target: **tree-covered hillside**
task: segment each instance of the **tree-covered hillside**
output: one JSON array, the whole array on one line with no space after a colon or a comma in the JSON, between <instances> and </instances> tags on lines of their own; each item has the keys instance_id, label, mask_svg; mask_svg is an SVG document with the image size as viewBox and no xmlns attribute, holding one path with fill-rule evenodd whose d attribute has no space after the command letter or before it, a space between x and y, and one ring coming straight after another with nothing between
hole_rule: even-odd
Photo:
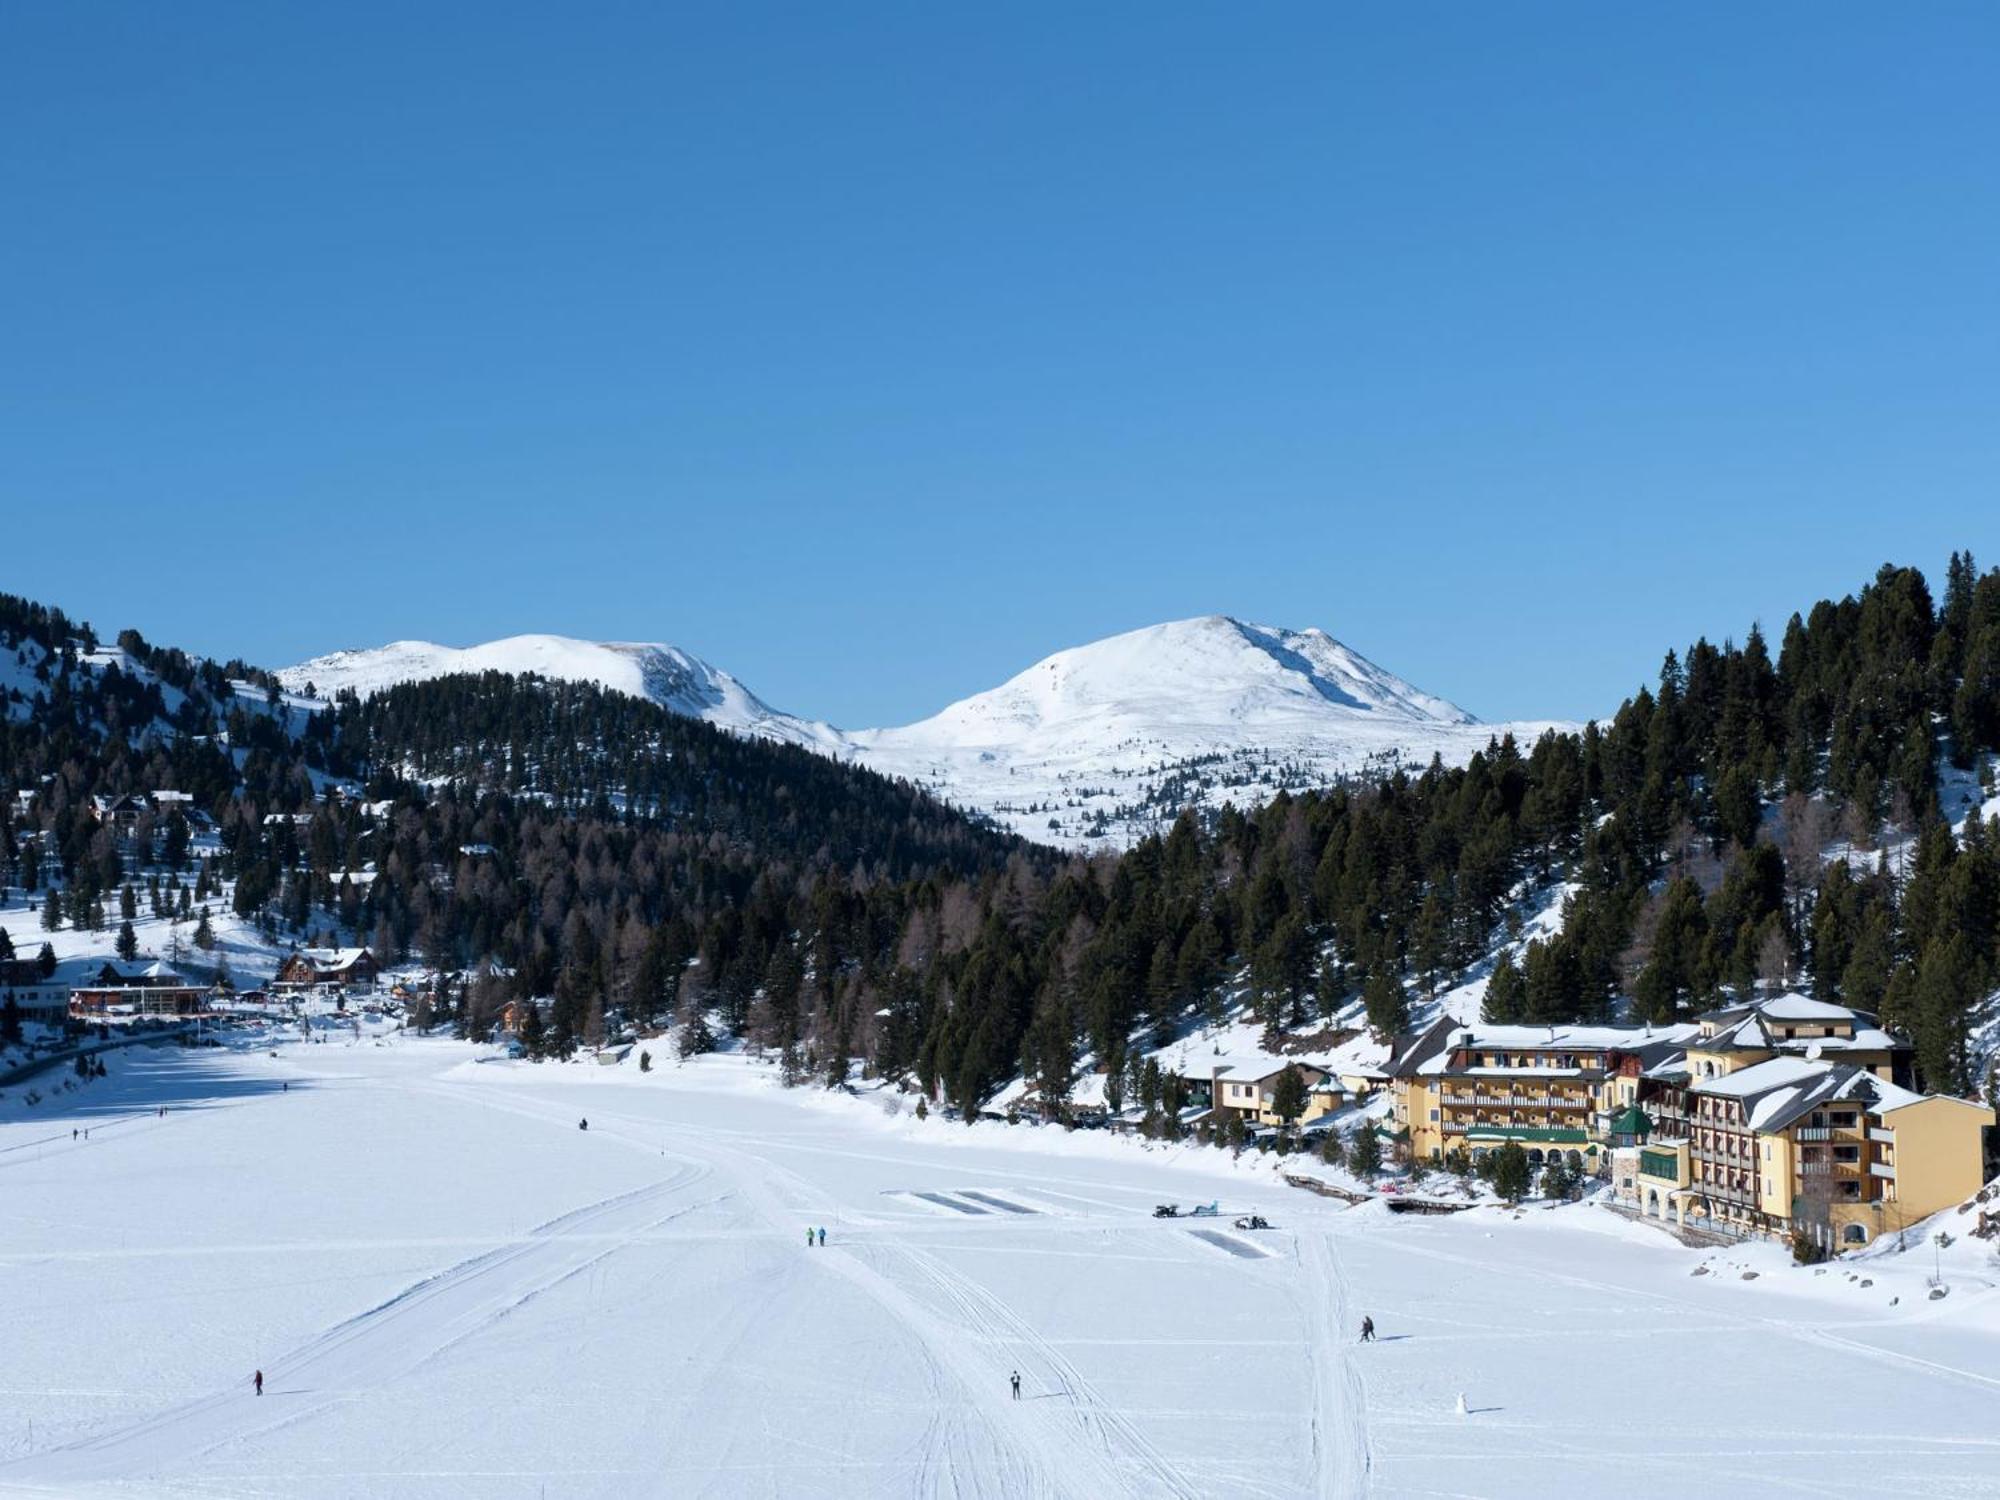
<instances>
[{"instance_id":1,"label":"tree-covered hillside","mask_svg":"<svg viewBox=\"0 0 2000 1500\"><path fill-rule=\"evenodd\" d=\"M1058 1109L1083 1065L1122 1067L1157 1036L1243 992L1272 1031L1317 1027L1360 1006L1382 1034L1491 953L1534 891L1569 886L1561 931L1493 970L1484 1001L1490 1019L1680 1018L1758 982L1806 984L1910 1032L1925 1083L1961 1092L1981 1082L1970 1038L2000 975L2000 834L1977 818L1947 822L2000 747L2000 576L1954 556L1940 601L1915 569L1885 567L1860 593L1792 617L1773 656L1763 632L1668 654L1658 676L1602 723L1526 746L1499 739L1466 765L1295 795L1202 822L1190 815L1120 857L1064 858L996 836L903 786L798 750L736 737L594 687L488 675L405 686L310 718L280 705L268 678L127 646L138 671L79 663L83 627L9 600L0 640L36 692L16 692L0 742L0 784L38 795L0 810L9 884L117 885L116 848L87 811L90 794L171 786L192 792L220 831L220 851L201 874L281 941L312 934L478 976L447 998L458 1027L482 1034L511 997L553 996L532 1022L536 1046L561 1052L614 1029L683 1021L697 1046L711 1015L828 1080L856 1065L916 1079L935 1096L969 1107L1020 1072Z\"/></svg>"}]
</instances>

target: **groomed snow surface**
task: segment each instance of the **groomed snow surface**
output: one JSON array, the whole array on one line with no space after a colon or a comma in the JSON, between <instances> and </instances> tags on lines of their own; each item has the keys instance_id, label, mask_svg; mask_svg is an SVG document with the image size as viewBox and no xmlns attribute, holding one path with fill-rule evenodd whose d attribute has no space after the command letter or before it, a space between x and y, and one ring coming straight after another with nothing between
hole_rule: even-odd
<instances>
[{"instance_id":1,"label":"groomed snow surface","mask_svg":"<svg viewBox=\"0 0 2000 1500\"><path fill-rule=\"evenodd\" d=\"M17 1087L0 1100L1 1492L170 1496L1107 1496L1990 1495L2000 1491L2000 1331L1990 1249L1963 1237L1946 1258L1952 1295L1925 1299L1931 1255L1877 1256L1815 1276L1768 1247L1700 1253L1594 1207L1401 1218L1277 1185L1266 1162L1052 1130L917 1119L872 1100L777 1088L768 1069L741 1057L533 1067L454 1043L325 1031L322 1044L268 1038L230 1050L137 1049L114 1057L113 1078L27 1107ZM1221 1220L1154 1220L1153 1203L1214 1200ZM1256 1209L1277 1228L1237 1233L1229 1215ZM1381 1342L1354 1341L1365 1312Z\"/></svg>"}]
</instances>

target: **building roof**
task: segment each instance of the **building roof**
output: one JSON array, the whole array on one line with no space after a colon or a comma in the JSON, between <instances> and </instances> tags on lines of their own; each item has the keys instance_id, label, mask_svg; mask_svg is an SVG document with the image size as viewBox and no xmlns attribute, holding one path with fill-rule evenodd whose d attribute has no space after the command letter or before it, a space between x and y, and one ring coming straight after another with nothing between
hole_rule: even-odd
<instances>
[{"instance_id":1,"label":"building roof","mask_svg":"<svg viewBox=\"0 0 2000 1500\"><path fill-rule=\"evenodd\" d=\"M1462 1048L1525 1053L1621 1052L1637 1055L1642 1060L1674 1054L1695 1039L1699 1029L1690 1022L1667 1025L1534 1025L1462 1024L1446 1017L1422 1032L1401 1039L1385 1070L1391 1078L1444 1073L1452 1052Z\"/></svg>"},{"instance_id":2,"label":"building roof","mask_svg":"<svg viewBox=\"0 0 2000 1500\"><path fill-rule=\"evenodd\" d=\"M1653 1128L1651 1118L1635 1103L1628 1107L1611 1120L1608 1133L1614 1134L1648 1136Z\"/></svg>"},{"instance_id":3,"label":"building roof","mask_svg":"<svg viewBox=\"0 0 2000 1500\"><path fill-rule=\"evenodd\" d=\"M367 948L332 948L301 949L296 956L302 957L315 968L338 969L350 967L368 953Z\"/></svg>"},{"instance_id":4,"label":"building roof","mask_svg":"<svg viewBox=\"0 0 2000 1500\"><path fill-rule=\"evenodd\" d=\"M1821 1001L1798 992L1789 992L1756 1004L1754 1008L1766 1017L1781 1020L1859 1020L1863 1014L1848 1007L1834 1003Z\"/></svg>"},{"instance_id":5,"label":"building roof","mask_svg":"<svg viewBox=\"0 0 2000 1500\"><path fill-rule=\"evenodd\" d=\"M1886 1081L1858 1066L1785 1055L1719 1077L1702 1079L1692 1085L1691 1092L1742 1100L1751 1129L1767 1133L1780 1131L1817 1108L1836 1102L1852 1102L1876 1117L1930 1098Z\"/></svg>"},{"instance_id":6,"label":"building roof","mask_svg":"<svg viewBox=\"0 0 2000 1500\"><path fill-rule=\"evenodd\" d=\"M75 990L81 991L182 989L196 991L208 988L207 982L188 978L163 962L131 963L92 960L88 966L66 981Z\"/></svg>"}]
</instances>

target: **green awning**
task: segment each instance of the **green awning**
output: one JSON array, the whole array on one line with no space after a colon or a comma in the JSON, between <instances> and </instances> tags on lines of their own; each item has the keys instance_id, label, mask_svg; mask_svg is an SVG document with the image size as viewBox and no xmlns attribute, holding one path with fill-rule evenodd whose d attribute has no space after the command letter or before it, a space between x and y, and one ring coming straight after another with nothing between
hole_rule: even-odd
<instances>
[{"instance_id":1,"label":"green awning","mask_svg":"<svg viewBox=\"0 0 2000 1500\"><path fill-rule=\"evenodd\" d=\"M1585 1130L1569 1128L1528 1127L1473 1127L1464 1132L1469 1140L1515 1141L1572 1145L1585 1145L1589 1138Z\"/></svg>"}]
</instances>

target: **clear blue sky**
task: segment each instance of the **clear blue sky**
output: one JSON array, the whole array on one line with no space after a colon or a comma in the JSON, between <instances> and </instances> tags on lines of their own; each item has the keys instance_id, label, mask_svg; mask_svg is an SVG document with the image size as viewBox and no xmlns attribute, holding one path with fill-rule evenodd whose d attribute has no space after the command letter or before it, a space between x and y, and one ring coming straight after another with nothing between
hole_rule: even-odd
<instances>
[{"instance_id":1,"label":"clear blue sky","mask_svg":"<svg viewBox=\"0 0 2000 1500\"><path fill-rule=\"evenodd\" d=\"M1655 668L1664 649L1856 587L1885 558L1938 570L1954 545L2000 564L1999 10L1992 6L1221 5L100 5L76 2L0 10L0 588L194 649L270 663L407 636L461 643L529 630L677 642L714 659L779 706L855 725L912 719L1070 643L1212 610L1330 631L1382 664L1488 718L1601 712Z\"/></svg>"}]
</instances>

